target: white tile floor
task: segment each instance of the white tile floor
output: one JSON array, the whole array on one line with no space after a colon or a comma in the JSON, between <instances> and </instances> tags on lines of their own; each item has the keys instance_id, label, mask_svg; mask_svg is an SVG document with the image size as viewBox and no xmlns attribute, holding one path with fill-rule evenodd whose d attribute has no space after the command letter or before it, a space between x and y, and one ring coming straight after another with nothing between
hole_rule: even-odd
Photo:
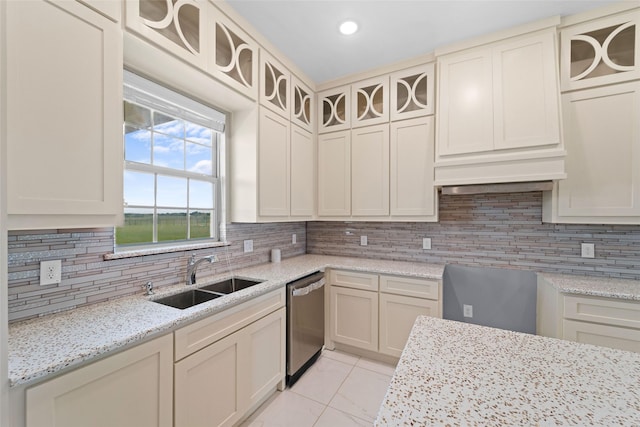
<instances>
[{"instance_id":1,"label":"white tile floor","mask_svg":"<svg viewBox=\"0 0 640 427\"><path fill-rule=\"evenodd\" d=\"M342 352L325 350L316 362L293 386L282 392L277 392L244 422L240 427L274 427L278 426L301 427L309 426L328 427L371 426L377 414L394 371L395 367Z\"/></svg>"}]
</instances>

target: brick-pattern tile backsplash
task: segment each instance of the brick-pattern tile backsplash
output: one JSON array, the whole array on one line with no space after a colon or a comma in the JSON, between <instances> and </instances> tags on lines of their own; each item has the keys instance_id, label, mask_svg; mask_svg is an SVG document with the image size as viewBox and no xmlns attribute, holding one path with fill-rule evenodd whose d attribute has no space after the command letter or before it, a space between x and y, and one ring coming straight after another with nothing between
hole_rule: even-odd
<instances>
[{"instance_id":1,"label":"brick-pattern tile backsplash","mask_svg":"<svg viewBox=\"0 0 640 427\"><path fill-rule=\"evenodd\" d=\"M542 192L461 196L440 196L439 223L331 222L311 222L307 224L307 253L435 263L452 263L474 266L486 266L585 275L640 279L640 226L606 225L558 225L542 223ZM595 259L585 259L580 256L580 242L595 243ZM427 237L432 239L432 250L422 250L422 240ZM368 239L368 246L360 246L360 238L364 234Z\"/></svg>"},{"instance_id":2,"label":"brick-pattern tile backsplash","mask_svg":"<svg viewBox=\"0 0 640 427\"><path fill-rule=\"evenodd\" d=\"M194 253L199 257L216 253L221 261L212 265L202 265L198 270L198 280L204 280L208 276L270 261L271 248L281 248L283 258L304 254L306 246L306 226L304 222L274 224L231 224L227 226L227 238L232 244L226 247L193 250L110 260L104 260L103 256L113 252L114 236L112 228L60 230L9 231L8 244L8 267L9 321L13 322L142 292L141 286L149 280L157 287L184 283L188 258ZM39 286L40 260L62 260L62 282L58 285ZM243 243L244 239L253 239L254 251L250 253L243 253ZM297 244L291 244L291 236L294 232L297 236Z\"/></svg>"}]
</instances>

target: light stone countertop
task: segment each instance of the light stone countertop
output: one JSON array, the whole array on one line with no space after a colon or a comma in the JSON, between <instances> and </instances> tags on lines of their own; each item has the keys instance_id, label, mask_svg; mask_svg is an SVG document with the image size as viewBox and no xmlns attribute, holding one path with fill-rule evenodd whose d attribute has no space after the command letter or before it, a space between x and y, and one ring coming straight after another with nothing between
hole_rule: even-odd
<instances>
[{"instance_id":1,"label":"light stone countertop","mask_svg":"<svg viewBox=\"0 0 640 427\"><path fill-rule=\"evenodd\" d=\"M442 278L444 265L313 255L304 255L283 260L281 263L269 263L233 271L233 276L265 280L261 284L182 310L149 301L186 290L185 284L158 289L153 297L138 296L128 297L9 325L8 353L9 377L11 387L41 379L45 376L125 348L148 338L168 333L174 329L284 286L289 282L326 268L335 268L438 279ZM209 278L196 286L202 286L228 278L230 273Z\"/></svg>"},{"instance_id":2,"label":"light stone countertop","mask_svg":"<svg viewBox=\"0 0 640 427\"><path fill-rule=\"evenodd\" d=\"M591 276L584 276L544 273L538 273L538 276L542 278L553 286L561 293L570 294L574 294L623 299L640 301L640 281L635 280L611 278Z\"/></svg>"},{"instance_id":3,"label":"light stone countertop","mask_svg":"<svg viewBox=\"0 0 640 427\"><path fill-rule=\"evenodd\" d=\"M375 426L454 425L472 426L533 425L640 425L640 354L458 322L420 316L415 323L375 422Z\"/></svg>"}]
</instances>

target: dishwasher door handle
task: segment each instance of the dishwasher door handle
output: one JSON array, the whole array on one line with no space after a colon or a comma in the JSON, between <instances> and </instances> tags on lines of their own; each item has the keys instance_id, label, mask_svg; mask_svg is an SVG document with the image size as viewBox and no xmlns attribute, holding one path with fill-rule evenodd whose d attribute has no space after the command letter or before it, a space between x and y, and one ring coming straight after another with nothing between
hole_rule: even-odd
<instances>
[{"instance_id":1,"label":"dishwasher door handle","mask_svg":"<svg viewBox=\"0 0 640 427\"><path fill-rule=\"evenodd\" d=\"M325 280L324 278L320 279L320 280L302 288L294 289L292 290L291 295L294 296L302 296L307 295L312 292L323 287L325 284Z\"/></svg>"}]
</instances>

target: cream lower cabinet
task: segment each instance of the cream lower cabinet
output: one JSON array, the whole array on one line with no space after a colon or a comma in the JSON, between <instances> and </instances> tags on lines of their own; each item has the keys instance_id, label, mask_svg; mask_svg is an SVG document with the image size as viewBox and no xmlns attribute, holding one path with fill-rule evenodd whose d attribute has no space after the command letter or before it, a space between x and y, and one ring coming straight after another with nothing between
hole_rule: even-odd
<instances>
[{"instance_id":1,"label":"cream lower cabinet","mask_svg":"<svg viewBox=\"0 0 640 427\"><path fill-rule=\"evenodd\" d=\"M351 271L329 270L330 291L329 316L329 348L333 348L333 343L343 344L356 348L395 357L400 356L417 316L422 315L441 317L441 281L422 278L382 275Z\"/></svg>"},{"instance_id":2,"label":"cream lower cabinet","mask_svg":"<svg viewBox=\"0 0 640 427\"><path fill-rule=\"evenodd\" d=\"M267 397L277 387L281 387L285 378L286 320L286 310L283 306L285 297L284 288L270 293L185 327L175 332L175 427L208 426L230 426L239 421Z\"/></svg>"},{"instance_id":3,"label":"cream lower cabinet","mask_svg":"<svg viewBox=\"0 0 640 427\"><path fill-rule=\"evenodd\" d=\"M73 371L28 389L26 393L26 404L27 410L26 427L62 426L67 427L114 427L171 427L173 423L173 341L171 335L166 335Z\"/></svg>"}]
</instances>

